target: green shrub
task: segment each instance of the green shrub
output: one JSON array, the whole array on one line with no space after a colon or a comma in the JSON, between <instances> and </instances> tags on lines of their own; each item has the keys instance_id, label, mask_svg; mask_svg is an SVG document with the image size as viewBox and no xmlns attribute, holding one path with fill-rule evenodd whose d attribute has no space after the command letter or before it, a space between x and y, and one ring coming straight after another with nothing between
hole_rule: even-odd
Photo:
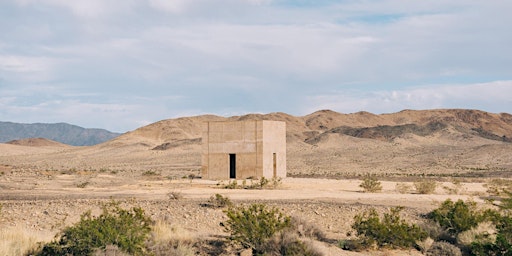
<instances>
[{"instance_id":1,"label":"green shrub","mask_svg":"<svg viewBox=\"0 0 512 256\"><path fill-rule=\"evenodd\" d=\"M367 174L363 179L362 183L359 185L364 191L365 192L373 193L378 192L382 190L382 186L380 180L379 182L375 174Z\"/></svg>"},{"instance_id":2,"label":"green shrub","mask_svg":"<svg viewBox=\"0 0 512 256\"><path fill-rule=\"evenodd\" d=\"M454 202L448 199L442 203L440 207L431 212L427 214L427 218L428 218L436 222L450 234L454 236L462 232L470 229L477 226L481 222L485 219L484 214L476 210L476 203L472 202L465 202L461 200Z\"/></svg>"},{"instance_id":3,"label":"green shrub","mask_svg":"<svg viewBox=\"0 0 512 256\"><path fill-rule=\"evenodd\" d=\"M391 209L389 213L384 213L382 221L375 209L371 209L354 217L354 223L351 227L356 230L358 235L366 246L370 246L375 244L379 247L404 248L411 248L416 246L416 241L421 241L427 238L427 233L414 224L410 225L400 218L401 207L396 207Z\"/></svg>"},{"instance_id":4,"label":"green shrub","mask_svg":"<svg viewBox=\"0 0 512 256\"><path fill-rule=\"evenodd\" d=\"M425 179L420 181L414 182L414 186L416 190L417 193L422 194L432 194L435 192L437 185L437 181Z\"/></svg>"},{"instance_id":5,"label":"green shrub","mask_svg":"<svg viewBox=\"0 0 512 256\"><path fill-rule=\"evenodd\" d=\"M81 217L80 221L73 226L65 228L60 236L60 240L51 242L45 245L36 255L46 256L55 255L90 255L97 249L105 249L107 245L113 245L124 251L133 255L143 255L145 252L145 243L151 230L150 226L151 222L149 218L144 215L143 209L136 207L129 210L122 209L116 202L104 206L102 214L97 217L92 217L91 211L84 213Z\"/></svg>"},{"instance_id":6,"label":"green shrub","mask_svg":"<svg viewBox=\"0 0 512 256\"><path fill-rule=\"evenodd\" d=\"M223 223L225 230L231 234L230 239L241 244L243 246L247 248L252 248L255 253L262 253L266 242L276 233L290 226L291 222L291 218L285 215L275 208L267 208L267 206L263 204L253 204L246 207L240 206L241 207L230 208L225 211L228 218L228 220Z\"/></svg>"}]
</instances>

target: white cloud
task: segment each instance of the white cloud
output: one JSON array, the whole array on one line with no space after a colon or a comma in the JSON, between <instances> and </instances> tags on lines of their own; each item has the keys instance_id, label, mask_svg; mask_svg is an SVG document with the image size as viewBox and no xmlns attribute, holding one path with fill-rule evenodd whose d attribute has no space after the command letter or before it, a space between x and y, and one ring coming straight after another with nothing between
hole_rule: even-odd
<instances>
[{"instance_id":1,"label":"white cloud","mask_svg":"<svg viewBox=\"0 0 512 256\"><path fill-rule=\"evenodd\" d=\"M326 95L315 95L308 97L306 107L303 112L308 113L321 109L330 109L342 112L355 112L363 110L375 113L381 113L396 112L405 109L459 108L470 108L479 109L492 112L502 112L512 109L512 100L509 95L512 95L512 80L485 83L458 85L437 85L407 88L400 90L379 90L371 92L356 91L336 92Z\"/></svg>"}]
</instances>

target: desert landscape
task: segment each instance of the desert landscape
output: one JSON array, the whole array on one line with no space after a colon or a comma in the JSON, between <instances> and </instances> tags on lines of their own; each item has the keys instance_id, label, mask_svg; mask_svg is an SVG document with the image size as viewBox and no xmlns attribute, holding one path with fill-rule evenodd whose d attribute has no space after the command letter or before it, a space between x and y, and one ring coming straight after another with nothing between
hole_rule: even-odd
<instances>
[{"instance_id":1,"label":"desert landscape","mask_svg":"<svg viewBox=\"0 0 512 256\"><path fill-rule=\"evenodd\" d=\"M219 194L228 198L237 204L263 203L277 208L287 214L313 224L325 234L325 241L315 241L317 249L325 255L423 255L419 250L368 250L361 252L342 250L336 242L354 236L351 226L355 215L372 208L384 213L389 207L404 206L403 217L414 222L447 199L471 200L483 206L488 198L487 185L493 179L511 180L512 176L512 115L505 113L496 114L477 110L443 109L421 111L405 110L397 113L376 115L366 112L343 114L328 110L324 110L300 117L278 113L224 117L209 115L163 120L126 133L112 140L92 146L71 146L40 138L25 139L0 144L0 234L16 234L20 236L0 242L1 255L8 253L23 255L38 242L49 242L64 228L80 220L80 215L89 210L98 215L103 204L114 200L125 206L140 206L152 220L165 223L177 233L192 239L204 241L196 253L200 255L235 255L243 252L224 244L226 233L220 223L227 219L223 210L204 206L212 195ZM218 121L271 120L287 122L287 176L273 189L226 189L227 181L201 179L201 124L206 121ZM371 174L378 178L382 185L382 192L366 194L360 186L362 178ZM432 193L421 194L414 191L414 181L434 180L438 185ZM26 241L23 245L11 240Z\"/></svg>"}]
</instances>

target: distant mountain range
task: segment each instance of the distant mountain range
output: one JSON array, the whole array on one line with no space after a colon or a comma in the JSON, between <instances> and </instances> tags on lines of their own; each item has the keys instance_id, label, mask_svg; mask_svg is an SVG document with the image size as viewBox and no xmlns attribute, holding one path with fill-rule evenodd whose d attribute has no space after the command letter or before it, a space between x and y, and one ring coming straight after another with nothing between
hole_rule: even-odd
<instances>
[{"instance_id":1,"label":"distant mountain range","mask_svg":"<svg viewBox=\"0 0 512 256\"><path fill-rule=\"evenodd\" d=\"M117 137L122 134L112 132L102 129L95 129L83 128L78 126L65 123L56 123L52 124L40 123L28 124L8 122L0 122L0 143L29 138L43 138L74 146L89 146L98 144L112 139Z\"/></svg>"}]
</instances>

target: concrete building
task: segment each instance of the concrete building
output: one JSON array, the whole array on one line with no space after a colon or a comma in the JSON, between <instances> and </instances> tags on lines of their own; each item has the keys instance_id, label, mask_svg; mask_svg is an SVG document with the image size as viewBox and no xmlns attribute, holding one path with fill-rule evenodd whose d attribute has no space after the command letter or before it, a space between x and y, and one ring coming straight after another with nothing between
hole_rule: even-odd
<instances>
[{"instance_id":1,"label":"concrete building","mask_svg":"<svg viewBox=\"0 0 512 256\"><path fill-rule=\"evenodd\" d=\"M238 121L216 122L208 122L204 123L202 141L203 148L202 159L202 175L203 179L234 179L261 178L286 177L286 122L270 121L259 120L261 121Z\"/></svg>"}]
</instances>

